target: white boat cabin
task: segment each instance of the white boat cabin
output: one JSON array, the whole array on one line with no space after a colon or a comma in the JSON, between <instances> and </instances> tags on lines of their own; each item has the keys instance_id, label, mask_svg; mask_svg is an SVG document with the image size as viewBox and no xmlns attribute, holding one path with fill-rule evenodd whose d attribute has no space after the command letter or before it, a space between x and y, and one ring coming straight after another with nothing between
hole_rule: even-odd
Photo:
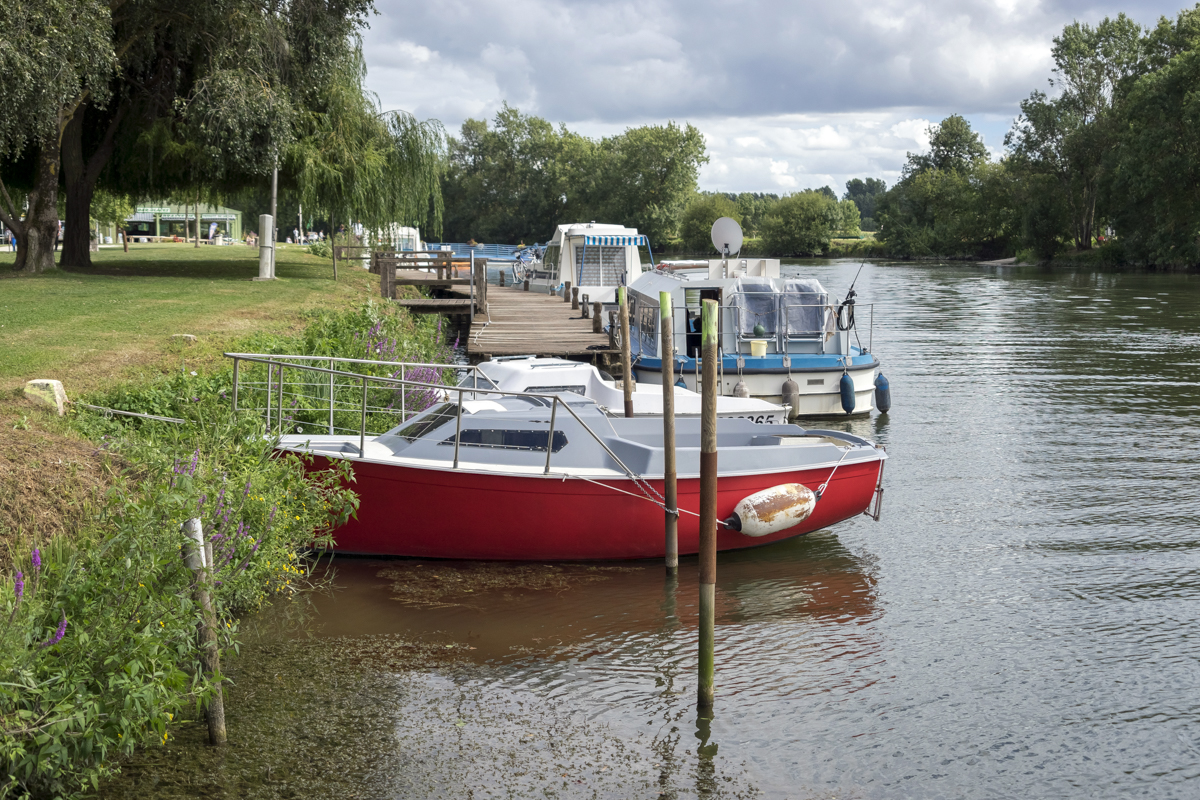
<instances>
[{"instance_id":1,"label":"white boat cabin","mask_svg":"<svg viewBox=\"0 0 1200 800\"><path fill-rule=\"evenodd\" d=\"M541 263L535 267L530 282L530 290L551 293L560 292L566 282L579 287L580 298L587 294L590 302L615 303L616 287L628 284L643 273L638 247L650 247L647 237L638 233L636 228L590 222L592 223L559 224L547 247Z\"/></svg>"}]
</instances>

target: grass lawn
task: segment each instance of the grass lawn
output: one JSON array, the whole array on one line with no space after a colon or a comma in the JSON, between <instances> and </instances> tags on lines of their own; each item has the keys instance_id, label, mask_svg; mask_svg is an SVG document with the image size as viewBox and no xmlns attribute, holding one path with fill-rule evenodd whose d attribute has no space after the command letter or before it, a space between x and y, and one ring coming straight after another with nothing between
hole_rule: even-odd
<instances>
[{"instance_id":1,"label":"grass lawn","mask_svg":"<svg viewBox=\"0 0 1200 800\"><path fill-rule=\"evenodd\" d=\"M222 346L236 337L257 330L285 330L295 324L299 309L355 303L378 294L377 278L356 263L339 265L339 282L332 281L332 262L310 255L294 245L277 251L277 281L257 282L257 249L239 245L220 247L183 244L131 245L129 254L116 247L93 254L93 268L86 271L56 271L35 277L16 277L9 270L16 254L0 251L0 391L6 396L32 378L61 379L70 397L147 369L179 368L181 358L192 364L218 360ZM194 334L199 341L189 348L170 338L172 334Z\"/></svg>"}]
</instances>

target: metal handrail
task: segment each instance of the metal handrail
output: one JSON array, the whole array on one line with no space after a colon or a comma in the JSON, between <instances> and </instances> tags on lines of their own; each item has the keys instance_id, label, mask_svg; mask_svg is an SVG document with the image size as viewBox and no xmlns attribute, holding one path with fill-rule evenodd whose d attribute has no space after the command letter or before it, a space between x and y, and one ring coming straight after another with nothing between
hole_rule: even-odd
<instances>
[{"instance_id":1,"label":"metal handrail","mask_svg":"<svg viewBox=\"0 0 1200 800\"><path fill-rule=\"evenodd\" d=\"M419 382L396 378L368 375L280 361L275 357L241 353L237 354L225 353L227 357L235 358L235 380L233 396L237 398L237 361L266 364L269 376L273 368L278 368L280 384L283 380L283 368L289 368L362 380L363 385L359 451L360 458L365 454L366 400L368 383L372 381L403 387L414 387L457 392L456 426L454 463L453 468L457 469L459 465L458 453L460 444L462 407L465 393L531 398L550 402L551 413L545 474L549 473L557 406L561 403L558 394L505 391ZM634 479L638 477L565 401L563 407L627 475ZM277 423L282 434L282 404L280 403ZM327 357L300 357L308 360ZM382 363L366 360L362 360L366 363ZM448 368L453 365L436 365ZM239 410L235 403L233 411ZM268 431L271 421L268 416ZM271 395L268 387L268 401Z\"/></svg>"}]
</instances>

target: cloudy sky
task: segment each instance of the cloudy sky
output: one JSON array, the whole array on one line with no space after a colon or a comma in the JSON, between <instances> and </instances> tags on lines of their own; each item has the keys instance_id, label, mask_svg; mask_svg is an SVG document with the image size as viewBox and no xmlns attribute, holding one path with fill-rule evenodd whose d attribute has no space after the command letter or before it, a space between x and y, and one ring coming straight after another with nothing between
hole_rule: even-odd
<instances>
[{"instance_id":1,"label":"cloudy sky","mask_svg":"<svg viewBox=\"0 0 1200 800\"><path fill-rule=\"evenodd\" d=\"M619 132L627 127L671 120L694 123L705 135L711 161L700 172L702 190L781 192L830 184L840 192L847 178L871 176L894 182L907 153L925 148L927 126L953 112L965 115L998 154L1021 100L1035 89L1047 89L1052 38L1074 19L1093 23L1123 10L1144 25L1179 12L1182 0L1115 3L1078 0L831 0L820 2L677 0L435 0L376 0L378 10L365 37L368 83L386 108L403 108L422 118L438 118L454 134L465 118L490 118L504 102L594 137Z\"/></svg>"}]
</instances>

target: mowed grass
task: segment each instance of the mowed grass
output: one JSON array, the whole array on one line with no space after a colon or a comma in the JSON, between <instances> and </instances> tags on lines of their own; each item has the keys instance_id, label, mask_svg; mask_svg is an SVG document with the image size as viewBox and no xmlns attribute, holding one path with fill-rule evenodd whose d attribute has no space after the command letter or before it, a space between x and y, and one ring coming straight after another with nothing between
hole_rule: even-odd
<instances>
[{"instance_id":1,"label":"mowed grass","mask_svg":"<svg viewBox=\"0 0 1200 800\"><path fill-rule=\"evenodd\" d=\"M195 247L181 244L131 245L129 254L116 247L93 254L94 269L83 271L56 270L40 276L18 277L9 272L15 256L10 252L0 252L0 390L6 394L34 378L62 379L69 395L101 387L147 368L160 369L219 360L222 345L253 331L288 330L298 323L298 311L318 307L347 306L378 295L377 279L361 267L361 262L339 263L339 281L333 282L332 263L291 246L277 252L277 281L251 281L258 273L257 249L240 245ZM186 347L171 334L197 335L198 344Z\"/></svg>"}]
</instances>

